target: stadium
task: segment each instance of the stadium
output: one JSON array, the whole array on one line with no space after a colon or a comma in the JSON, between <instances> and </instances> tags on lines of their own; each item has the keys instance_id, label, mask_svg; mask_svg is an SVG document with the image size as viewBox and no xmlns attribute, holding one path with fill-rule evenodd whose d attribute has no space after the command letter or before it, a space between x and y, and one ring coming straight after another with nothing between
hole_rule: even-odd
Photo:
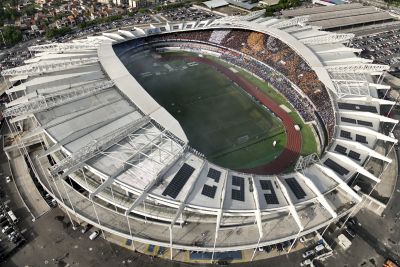
<instances>
[{"instance_id":1,"label":"stadium","mask_svg":"<svg viewBox=\"0 0 400 267\"><path fill-rule=\"evenodd\" d=\"M307 24L307 17L298 17L286 20L264 17L264 10L244 15L213 20L168 24L107 33L68 43L58 43L29 47L33 57L22 66L1 72L13 86L6 91L11 99L3 113L14 132L17 144L13 146L23 152L36 178L71 218L91 224L107 233L132 241L135 247L154 245L165 248L172 260L182 251L207 252L211 261L220 252L253 250L252 260L259 247L288 241L288 252L300 237L327 227L333 222L357 212L364 196L381 181L381 175L364 168L367 161L375 160L387 167L391 160L387 156L397 142L392 132L398 121L387 116L395 103L384 98L390 88L382 83L382 77L389 66L372 64L369 60L356 57L360 50L344 46L354 35L325 32ZM354 188L355 179L364 179L365 188Z\"/></svg>"}]
</instances>

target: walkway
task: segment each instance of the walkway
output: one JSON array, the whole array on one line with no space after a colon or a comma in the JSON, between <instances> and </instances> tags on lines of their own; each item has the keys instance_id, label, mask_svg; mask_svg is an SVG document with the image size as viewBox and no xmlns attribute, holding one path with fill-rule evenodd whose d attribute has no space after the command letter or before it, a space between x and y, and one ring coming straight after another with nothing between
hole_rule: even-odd
<instances>
[{"instance_id":1,"label":"walkway","mask_svg":"<svg viewBox=\"0 0 400 267\"><path fill-rule=\"evenodd\" d=\"M13 151L8 153L11 154L12 158L10 161L10 165L13 178L18 191L21 197L34 218L38 218L39 217L50 210L49 206L40 194L36 186L33 181L31 176L28 170L28 167L22 155L15 151Z\"/></svg>"}]
</instances>

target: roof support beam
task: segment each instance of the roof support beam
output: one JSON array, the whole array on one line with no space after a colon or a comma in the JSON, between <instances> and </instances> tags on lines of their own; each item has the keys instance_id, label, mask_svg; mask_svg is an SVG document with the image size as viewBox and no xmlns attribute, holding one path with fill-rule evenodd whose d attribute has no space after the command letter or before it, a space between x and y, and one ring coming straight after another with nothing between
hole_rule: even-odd
<instances>
[{"instance_id":1,"label":"roof support beam","mask_svg":"<svg viewBox=\"0 0 400 267\"><path fill-rule=\"evenodd\" d=\"M149 150L152 145L154 145L154 141L162 136L162 131L160 134L151 140L146 144L140 148L134 151L134 152L122 165L118 170L108 177L106 181L102 184L93 192L89 195L90 199L100 192L109 185L111 185L115 179L131 167L132 167L131 162L137 158L137 156L144 155L146 155L145 151ZM104 155L109 156L105 152Z\"/></svg>"},{"instance_id":2,"label":"roof support beam","mask_svg":"<svg viewBox=\"0 0 400 267\"><path fill-rule=\"evenodd\" d=\"M360 150L365 152L368 153L368 156L387 162L390 163L393 161L391 159L383 155L382 155L374 150L360 143L343 139L336 139L336 142L342 145L351 149L354 149L358 151Z\"/></svg>"},{"instance_id":3,"label":"roof support beam","mask_svg":"<svg viewBox=\"0 0 400 267\"><path fill-rule=\"evenodd\" d=\"M350 195L358 202L359 202L362 200L361 196L360 196L347 185L347 183L342 180L334 171L329 168L328 168L323 165L319 164L315 164L315 166L319 168L325 175L331 178L336 181L343 190Z\"/></svg>"},{"instance_id":4,"label":"roof support beam","mask_svg":"<svg viewBox=\"0 0 400 267\"><path fill-rule=\"evenodd\" d=\"M320 44L339 43L345 43L352 39L354 36L354 34L338 34L330 33L325 35L301 39L300 40L303 44L310 45Z\"/></svg>"},{"instance_id":5,"label":"roof support beam","mask_svg":"<svg viewBox=\"0 0 400 267\"><path fill-rule=\"evenodd\" d=\"M302 16L298 17L295 17L291 19L289 19L283 20L271 25L271 27L277 28L279 29L288 27L297 25L301 25L305 22L308 21L309 17L307 16Z\"/></svg>"},{"instance_id":6,"label":"roof support beam","mask_svg":"<svg viewBox=\"0 0 400 267\"><path fill-rule=\"evenodd\" d=\"M257 224L260 238L262 238L263 234L264 234L263 231L261 215L260 203L259 199L259 195L257 187L255 184L254 174L251 177L251 180L253 184L253 196L255 203L256 206L255 217Z\"/></svg>"},{"instance_id":7,"label":"roof support beam","mask_svg":"<svg viewBox=\"0 0 400 267\"><path fill-rule=\"evenodd\" d=\"M136 131L146 124L150 122L150 118L146 116L135 121L121 127L109 133L98 139L93 140L73 154L67 157L50 168L51 174L54 176L58 174L58 172L71 168L84 162L117 143L131 133Z\"/></svg>"},{"instance_id":8,"label":"roof support beam","mask_svg":"<svg viewBox=\"0 0 400 267\"><path fill-rule=\"evenodd\" d=\"M318 200L325 208L331 215L333 219L337 218L337 214L333 209L324 196L312 180L303 174L299 172L298 171L298 175L305 183L317 196Z\"/></svg>"},{"instance_id":9,"label":"roof support beam","mask_svg":"<svg viewBox=\"0 0 400 267\"><path fill-rule=\"evenodd\" d=\"M223 206L226 194L226 187L227 183L228 171L225 172L225 173L222 190L221 189L220 202L220 207L217 214L216 224L214 241L212 255L212 260L214 260L215 249L217 240L218 238L218 234L220 227L221 222L223 215Z\"/></svg>"},{"instance_id":10,"label":"roof support beam","mask_svg":"<svg viewBox=\"0 0 400 267\"><path fill-rule=\"evenodd\" d=\"M325 69L330 72L339 73L368 73L372 74L379 73L386 71L390 69L390 66L385 65L373 64L349 64L345 65L337 65L325 66Z\"/></svg>"},{"instance_id":11,"label":"roof support beam","mask_svg":"<svg viewBox=\"0 0 400 267\"><path fill-rule=\"evenodd\" d=\"M111 185L112 185L112 184L114 180L112 177L110 177L106 179L101 185L96 188L94 192L89 193L89 199L91 199L91 201L94 197L95 196L107 187Z\"/></svg>"},{"instance_id":12,"label":"roof support beam","mask_svg":"<svg viewBox=\"0 0 400 267\"><path fill-rule=\"evenodd\" d=\"M354 161L349 159L347 156L335 152L331 152L329 151L325 153L330 157L332 157L337 160L338 160L343 163L344 163L348 166L350 165L356 172L360 173L375 182L378 183L380 182L380 179L368 171L364 169L365 168Z\"/></svg>"},{"instance_id":13,"label":"roof support beam","mask_svg":"<svg viewBox=\"0 0 400 267\"><path fill-rule=\"evenodd\" d=\"M387 136L381 133L365 127L357 126L349 126L339 125L339 128L354 133L366 134L370 136L373 136L378 139L381 140L393 143L397 144L398 140L389 136Z\"/></svg>"},{"instance_id":14,"label":"roof support beam","mask_svg":"<svg viewBox=\"0 0 400 267\"><path fill-rule=\"evenodd\" d=\"M98 45L97 43L53 43L51 44L47 44L28 47L28 50L32 52L53 52L57 53L64 52L72 52L77 51L79 52L83 50L93 50L97 49Z\"/></svg>"},{"instance_id":15,"label":"roof support beam","mask_svg":"<svg viewBox=\"0 0 400 267\"><path fill-rule=\"evenodd\" d=\"M204 168L206 161L203 161L201 168L200 168L196 177L192 183L191 182L190 187L186 194L177 211L172 221L171 222L171 227L173 227L181 214L184 210L186 201L192 192L198 178L201 173L201 170Z\"/></svg>"},{"instance_id":16,"label":"roof support beam","mask_svg":"<svg viewBox=\"0 0 400 267\"><path fill-rule=\"evenodd\" d=\"M28 101L25 101L14 106L7 108L3 113L3 117L15 116L19 116L27 114L40 112L49 109L59 106L96 93L109 88L113 86L115 82L109 81L97 81L92 83L59 91L55 93L48 94L42 95L38 95Z\"/></svg>"},{"instance_id":17,"label":"roof support beam","mask_svg":"<svg viewBox=\"0 0 400 267\"><path fill-rule=\"evenodd\" d=\"M300 217L299 217L294 205L286 188L277 176L276 179L275 179L279 185L280 188L283 194L289 205L289 210L291 214L299 228L300 232L304 229L304 226L302 225Z\"/></svg>"},{"instance_id":18,"label":"roof support beam","mask_svg":"<svg viewBox=\"0 0 400 267\"><path fill-rule=\"evenodd\" d=\"M69 69L77 67L83 65L96 63L99 59L96 57L92 57L88 58L70 59L64 61L58 62L46 61L25 65L10 69L4 70L1 73L2 76L14 76L29 75L27 76L39 75L45 73L55 72Z\"/></svg>"}]
</instances>

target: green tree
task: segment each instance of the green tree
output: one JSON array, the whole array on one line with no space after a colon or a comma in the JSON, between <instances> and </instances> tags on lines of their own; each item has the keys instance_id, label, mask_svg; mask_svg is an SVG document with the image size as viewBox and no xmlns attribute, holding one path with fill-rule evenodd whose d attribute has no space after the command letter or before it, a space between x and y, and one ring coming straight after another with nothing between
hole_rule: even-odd
<instances>
[{"instance_id":1,"label":"green tree","mask_svg":"<svg viewBox=\"0 0 400 267\"><path fill-rule=\"evenodd\" d=\"M62 36L67 34L72 31L71 30L69 27L63 27L59 29L57 28L47 28L46 31L46 37L49 38L57 37Z\"/></svg>"},{"instance_id":2,"label":"green tree","mask_svg":"<svg viewBox=\"0 0 400 267\"><path fill-rule=\"evenodd\" d=\"M19 42L22 41L22 35L21 31L17 28L12 26L7 26L3 28L2 31L5 41L7 45L14 45Z\"/></svg>"}]
</instances>

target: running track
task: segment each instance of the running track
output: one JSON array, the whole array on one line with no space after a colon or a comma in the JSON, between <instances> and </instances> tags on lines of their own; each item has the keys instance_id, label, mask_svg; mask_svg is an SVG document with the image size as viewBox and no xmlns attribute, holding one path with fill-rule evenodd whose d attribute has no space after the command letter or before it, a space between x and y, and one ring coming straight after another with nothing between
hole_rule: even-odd
<instances>
[{"instance_id":1,"label":"running track","mask_svg":"<svg viewBox=\"0 0 400 267\"><path fill-rule=\"evenodd\" d=\"M274 160L272 162L249 169L238 170L246 173L265 174L269 175L282 173L289 168L292 164L296 162L300 154L302 141L300 132L296 131L294 127L295 124L290 116L283 109L264 93L247 80L236 74L226 67L225 66L207 58L183 56L172 56L175 57L184 58L185 60L198 62L209 65L225 75L230 79L256 98L273 112L277 116L281 119L285 129L287 137L287 142L285 147L281 154Z\"/></svg>"}]
</instances>

